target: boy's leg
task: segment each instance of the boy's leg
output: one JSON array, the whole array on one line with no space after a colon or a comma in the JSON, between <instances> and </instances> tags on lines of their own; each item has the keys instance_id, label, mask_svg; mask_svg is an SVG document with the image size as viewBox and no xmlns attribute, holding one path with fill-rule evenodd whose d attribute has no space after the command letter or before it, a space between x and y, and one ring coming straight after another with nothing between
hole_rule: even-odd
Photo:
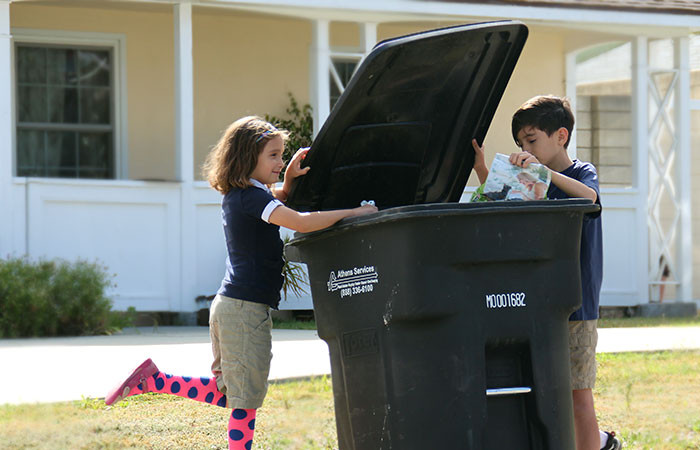
<instances>
[{"instance_id":1,"label":"boy's leg","mask_svg":"<svg viewBox=\"0 0 700 450\"><path fill-rule=\"evenodd\" d=\"M600 437L597 420L595 412L593 395L591 389L579 389L573 391L574 420L576 437L576 446L577 450L598 450L601 448L600 443Z\"/></svg>"},{"instance_id":2,"label":"boy's leg","mask_svg":"<svg viewBox=\"0 0 700 450\"><path fill-rule=\"evenodd\" d=\"M588 321L569 321L569 341L573 406L574 410L574 420L577 450L600 450L600 437L594 405L592 390L595 384L596 370L595 350L598 337L596 320Z\"/></svg>"}]
</instances>

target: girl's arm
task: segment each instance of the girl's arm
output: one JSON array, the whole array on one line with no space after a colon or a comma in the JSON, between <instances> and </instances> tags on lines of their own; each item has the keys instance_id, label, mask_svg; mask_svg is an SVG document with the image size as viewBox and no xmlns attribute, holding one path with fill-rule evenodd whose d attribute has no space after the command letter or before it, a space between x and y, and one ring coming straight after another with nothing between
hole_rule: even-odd
<instances>
[{"instance_id":1,"label":"girl's arm","mask_svg":"<svg viewBox=\"0 0 700 450\"><path fill-rule=\"evenodd\" d=\"M284 182L282 188L276 187L271 188L274 197L283 202L286 200L291 189L291 185L294 179L299 176L304 175L310 170L310 167L301 168L300 165L310 148L300 148L294 155L287 167L284 177Z\"/></svg>"},{"instance_id":2,"label":"girl's arm","mask_svg":"<svg viewBox=\"0 0 700 450\"><path fill-rule=\"evenodd\" d=\"M304 233L320 230L326 228L347 217L358 216L373 213L378 211L377 207L369 204L356 208L339 210L311 212L301 213L282 205L275 208L268 219L270 223Z\"/></svg>"},{"instance_id":3,"label":"girl's arm","mask_svg":"<svg viewBox=\"0 0 700 450\"><path fill-rule=\"evenodd\" d=\"M485 158L484 147L478 145L477 140L473 138L472 143L475 153L474 170L477 174L480 185L485 183L489 173L488 169L485 163Z\"/></svg>"}]
</instances>

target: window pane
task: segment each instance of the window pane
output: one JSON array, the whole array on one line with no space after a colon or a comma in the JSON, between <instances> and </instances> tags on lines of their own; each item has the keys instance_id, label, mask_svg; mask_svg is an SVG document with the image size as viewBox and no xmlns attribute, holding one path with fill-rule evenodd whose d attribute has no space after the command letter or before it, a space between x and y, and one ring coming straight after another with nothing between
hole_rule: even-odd
<instances>
[{"instance_id":1,"label":"window pane","mask_svg":"<svg viewBox=\"0 0 700 450\"><path fill-rule=\"evenodd\" d=\"M110 87L110 55L108 51L102 51L80 50L78 54L80 81L80 85L88 85Z\"/></svg>"},{"instance_id":2,"label":"window pane","mask_svg":"<svg viewBox=\"0 0 700 450\"><path fill-rule=\"evenodd\" d=\"M48 87L48 97L49 121L53 123L78 123L78 92L77 88Z\"/></svg>"},{"instance_id":3,"label":"window pane","mask_svg":"<svg viewBox=\"0 0 700 450\"><path fill-rule=\"evenodd\" d=\"M94 124L109 124L111 115L110 112L110 88L80 88L80 122Z\"/></svg>"},{"instance_id":4,"label":"window pane","mask_svg":"<svg viewBox=\"0 0 700 450\"><path fill-rule=\"evenodd\" d=\"M49 48L47 57L48 61L47 67L48 73L48 80L49 84L61 86L70 85L77 85L76 50L56 48Z\"/></svg>"},{"instance_id":5,"label":"window pane","mask_svg":"<svg viewBox=\"0 0 700 450\"><path fill-rule=\"evenodd\" d=\"M17 135L17 145L18 149L17 162L17 176L42 176L44 164L44 132L35 130L18 130Z\"/></svg>"},{"instance_id":6,"label":"window pane","mask_svg":"<svg viewBox=\"0 0 700 450\"><path fill-rule=\"evenodd\" d=\"M112 144L112 133L81 133L79 137L79 178L112 178L113 159Z\"/></svg>"},{"instance_id":7,"label":"window pane","mask_svg":"<svg viewBox=\"0 0 700 450\"><path fill-rule=\"evenodd\" d=\"M577 84L577 109L576 113L577 151L578 159L593 163L598 170L599 180L602 187L628 187L634 184L634 158L632 144L631 84L630 80L631 66L631 48L628 43L622 44L613 42L589 49L578 56L576 72Z\"/></svg>"},{"instance_id":8,"label":"window pane","mask_svg":"<svg viewBox=\"0 0 700 450\"><path fill-rule=\"evenodd\" d=\"M18 67L17 72L17 79L18 83L46 83L46 48L35 48L19 46L16 54Z\"/></svg>"},{"instance_id":9,"label":"window pane","mask_svg":"<svg viewBox=\"0 0 700 450\"><path fill-rule=\"evenodd\" d=\"M76 177L77 171L77 163L76 132L68 131L51 131L47 133L47 158L46 163L49 176L68 177Z\"/></svg>"},{"instance_id":10,"label":"window pane","mask_svg":"<svg viewBox=\"0 0 700 450\"><path fill-rule=\"evenodd\" d=\"M18 90L18 120L21 122L45 122L47 119L46 87L34 87L20 86Z\"/></svg>"},{"instance_id":11,"label":"window pane","mask_svg":"<svg viewBox=\"0 0 700 450\"><path fill-rule=\"evenodd\" d=\"M331 108L335 105L341 94L341 88L344 90L350 80L355 69L358 63L357 61L353 61L333 60L332 63L338 75L342 86L338 86L336 81L332 74L330 76L330 100Z\"/></svg>"}]
</instances>

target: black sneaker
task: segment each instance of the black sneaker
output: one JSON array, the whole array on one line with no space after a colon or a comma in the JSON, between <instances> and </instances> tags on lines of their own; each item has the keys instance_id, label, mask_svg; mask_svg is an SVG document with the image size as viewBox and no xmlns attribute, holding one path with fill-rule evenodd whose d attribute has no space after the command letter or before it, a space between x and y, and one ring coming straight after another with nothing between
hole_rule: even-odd
<instances>
[{"instance_id":1,"label":"black sneaker","mask_svg":"<svg viewBox=\"0 0 700 450\"><path fill-rule=\"evenodd\" d=\"M622 446L620 442L616 437L616 433L614 431L610 432L604 432L608 435L608 439L606 445L600 450L619 450L623 447Z\"/></svg>"}]
</instances>

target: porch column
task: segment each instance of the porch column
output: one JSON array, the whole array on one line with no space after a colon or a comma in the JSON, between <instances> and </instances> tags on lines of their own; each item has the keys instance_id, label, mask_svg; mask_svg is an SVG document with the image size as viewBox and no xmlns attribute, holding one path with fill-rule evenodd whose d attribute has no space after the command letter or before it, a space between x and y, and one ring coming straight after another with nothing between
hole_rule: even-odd
<instances>
[{"instance_id":1,"label":"porch column","mask_svg":"<svg viewBox=\"0 0 700 450\"><path fill-rule=\"evenodd\" d=\"M313 33L311 51L311 68L310 85L311 102L313 113L313 137L317 135L330 112L330 78L329 80L330 69L329 20L318 19L313 21Z\"/></svg>"},{"instance_id":2,"label":"porch column","mask_svg":"<svg viewBox=\"0 0 700 450\"><path fill-rule=\"evenodd\" d=\"M181 196L180 209L180 280L179 298L172 299L171 311L185 313L182 318L187 324L194 325L195 317L188 313L195 312L196 282L196 251L195 244L196 222L196 208L194 202L194 162L193 61L192 0L182 0L174 6L175 52L175 91L176 175L180 183Z\"/></svg>"},{"instance_id":3,"label":"porch column","mask_svg":"<svg viewBox=\"0 0 700 450\"><path fill-rule=\"evenodd\" d=\"M679 254L677 255L678 279L680 283L680 290L678 300L685 302L693 301L693 287L692 272L693 266L692 225L691 206L692 202L691 193L691 172L690 168L692 157L691 153L690 124L690 86L689 41L688 37L674 38L674 67L678 72L678 81L675 87L676 108L674 108L677 131L676 136L678 140L678 156L675 167L679 190L680 222L680 232L678 246Z\"/></svg>"},{"instance_id":4,"label":"porch column","mask_svg":"<svg viewBox=\"0 0 700 450\"><path fill-rule=\"evenodd\" d=\"M363 53L365 57L370 53L374 46L377 42L377 23L366 22L366 23L361 24L361 44Z\"/></svg>"},{"instance_id":5,"label":"porch column","mask_svg":"<svg viewBox=\"0 0 700 450\"><path fill-rule=\"evenodd\" d=\"M576 57L579 52L573 51L575 52L570 52L565 55L565 95L569 98L572 111L576 116L577 108L577 100ZM576 126L572 132L567 152L572 160L577 158L577 135Z\"/></svg>"},{"instance_id":6,"label":"porch column","mask_svg":"<svg viewBox=\"0 0 700 450\"><path fill-rule=\"evenodd\" d=\"M632 140L633 150L636 157L634 161L634 168L635 184L638 191L636 209L636 227L639 233L637 240L637 254L641 256L636 261L635 273L637 274L637 290L640 304L649 303L649 235L648 212L649 174L649 149L648 145L649 133L648 100L648 45L646 37L638 36L632 42L632 79L631 94L632 116Z\"/></svg>"},{"instance_id":7,"label":"porch column","mask_svg":"<svg viewBox=\"0 0 700 450\"><path fill-rule=\"evenodd\" d=\"M194 178L193 148L194 144L193 115L193 66L192 43L192 5L189 0L183 0L175 6L174 17L175 25L175 106L176 110L175 121L176 145L176 175L179 180L185 182L192 182Z\"/></svg>"},{"instance_id":8,"label":"porch column","mask_svg":"<svg viewBox=\"0 0 700 450\"><path fill-rule=\"evenodd\" d=\"M11 78L12 67L11 52L12 38L10 32L10 0L0 0L0 208L3 218L0 222L0 258L4 258L14 250L13 215L12 180L13 176L13 149L12 110L13 100Z\"/></svg>"}]
</instances>

